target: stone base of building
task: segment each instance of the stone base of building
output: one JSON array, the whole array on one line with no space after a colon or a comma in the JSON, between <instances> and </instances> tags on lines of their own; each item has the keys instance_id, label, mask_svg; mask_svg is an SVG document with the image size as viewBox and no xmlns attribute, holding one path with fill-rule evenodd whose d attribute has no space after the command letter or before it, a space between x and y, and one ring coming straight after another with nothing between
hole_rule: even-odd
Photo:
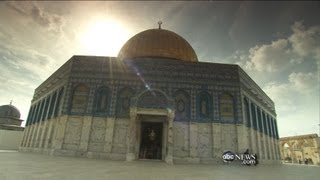
<instances>
[{"instance_id":1,"label":"stone base of building","mask_svg":"<svg viewBox=\"0 0 320 180\"><path fill-rule=\"evenodd\" d=\"M106 153L102 152L78 151L68 150L50 149L30 148L20 147L19 150L21 152L27 152L36 153L53 156L77 157L87 158L98 159L103 159L121 161L126 161L127 155L128 154ZM165 162L169 164L206 164L223 165L225 164L222 159L212 158L187 157L173 157L171 161L166 159L162 161ZM259 160L259 164L270 165L282 164L280 160ZM238 163L231 163L236 165Z\"/></svg>"}]
</instances>

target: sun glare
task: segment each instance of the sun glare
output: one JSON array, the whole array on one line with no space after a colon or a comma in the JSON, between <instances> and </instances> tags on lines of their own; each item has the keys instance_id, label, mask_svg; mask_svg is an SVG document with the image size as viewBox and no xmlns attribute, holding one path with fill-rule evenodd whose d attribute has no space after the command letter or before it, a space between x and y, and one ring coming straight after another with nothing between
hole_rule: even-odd
<instances>
[{"instance_id":1,"label":"sun glare","mask_svg":"<svg viewBox=\"0 0 320 180\"><path fill-rule=\"evenodd\" d=\"M115 21L109 20L99 20L89 25L87 29L83 34L81 38L82 43L84 52L88 55L105 56L116 56L120 49L124 44L129 37L129 33L122 25Z\"/></svg>"}]
</instances>

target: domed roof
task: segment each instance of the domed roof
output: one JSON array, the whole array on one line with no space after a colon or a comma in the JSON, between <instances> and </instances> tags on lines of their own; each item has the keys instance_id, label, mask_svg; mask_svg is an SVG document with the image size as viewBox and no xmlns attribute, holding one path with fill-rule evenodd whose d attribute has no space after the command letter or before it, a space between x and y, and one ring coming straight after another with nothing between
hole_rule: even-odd
<instances>
[{"instance_id":1,"label":"domed roof","mask_svg":"<svg viewBox=\"0 0 320 180\"><path fill-rule=\"evenodd\" d=\"M0 106L0 117L10 117L19 119L20 117L20 113L18 109L14 106L10 104L11 105L4 105Z\"/></svg>"},{"instance_id":2,"label":"domed roof","mask_svg":"<svg viewBox=\"0 0 320 180\"><path fill-rule=\"evenodd\" d=\"M183 38L177 34L171 31L163 29L159 28L160 29L151 29L141 32L137 34L127 41L118 54L118 58L121 60L130 58L149 57L158 57L171 58L180 60L193 62L197 62L198 60L197 56L194 50L188 42Z\"/></svg>"}]
</instances>

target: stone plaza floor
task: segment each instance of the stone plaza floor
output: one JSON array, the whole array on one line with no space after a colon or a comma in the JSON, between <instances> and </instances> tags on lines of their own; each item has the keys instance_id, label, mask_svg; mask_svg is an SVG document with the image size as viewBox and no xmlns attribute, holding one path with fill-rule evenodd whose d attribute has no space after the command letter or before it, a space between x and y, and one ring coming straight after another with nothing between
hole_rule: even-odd
<instances>
[{"instance_id":1,"label":"stone plaza floor","mask_svg":"<svg viewBox=\"0 0 320 180\"><path fill-rule=\"evenodd\" d=\"M31 153L23 153L15 151L8 151L0 150L0 180L105 180L109 179L138 180L146 180L151 179L158 180L162 179L167 180L217 180L221 179L232 180L242 180L253 179L262 180L266 179L271 180L320 180L320 166L296 165L265 165L251 166L229 165L168 165L163 162L151 161L138 161L130 162L79 158L50 156Z\"/></svg>"}]
</instances>

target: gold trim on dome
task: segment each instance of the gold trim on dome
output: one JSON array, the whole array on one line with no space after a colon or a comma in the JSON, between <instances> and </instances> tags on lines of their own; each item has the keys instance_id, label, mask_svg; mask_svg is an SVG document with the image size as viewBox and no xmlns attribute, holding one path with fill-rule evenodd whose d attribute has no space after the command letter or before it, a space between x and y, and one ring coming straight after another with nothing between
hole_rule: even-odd
<instances>
[{"instance_id":1,"label":"gold trim on dome","mask_svg":"<svg viewBox=\"0 0 320 180\"><path fill-rule=\"evenodd\" d=\"M137 34L130 39L129 39L121 49L117 57L122 60L124 59L144 57L162 57L176 59L185 61L198 62L197 56L195 52L188 42L180 36L174 32L162 29L150 29Z\"/></svg>"}]
</instances>

